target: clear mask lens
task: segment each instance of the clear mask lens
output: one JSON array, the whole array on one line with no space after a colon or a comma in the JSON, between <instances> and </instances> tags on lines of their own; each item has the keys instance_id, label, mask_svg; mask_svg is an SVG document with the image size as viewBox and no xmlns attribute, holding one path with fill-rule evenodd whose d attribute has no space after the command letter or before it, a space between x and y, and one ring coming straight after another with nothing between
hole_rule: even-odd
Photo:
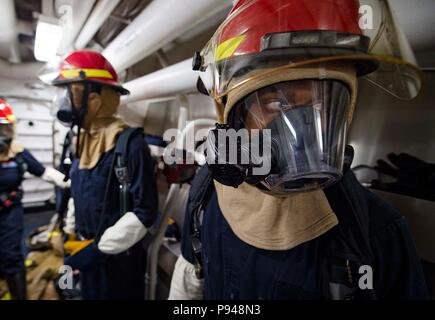
<instances>
[{"instance_id":1,"label":"clear mask lens","mask_svg":"<svg viewBox=\"0 0 435 320\"><path fill-rule=\"evenodd\" d=\"M7 139L12 139L14 136L14 125L10 124L0 124L0 138Z\"/></svg>"},{"instance_id":2,"label":"clear mask lens","mask_svg":"<svg viewBox=\"0 0 435 320\"><path fill-rule=\"evenodd\" d=\"M3 152L8 149L13 139L14 135L14 125L12 124L0 124L0 152Z\"/></svg>"},{"instance_id":3,"label":"clear mask lens","mask_svg":"<svg viewBox=\"0 0 435 320\"><path fill-rule=\"evenodd\" d=\"M348 124L350 100L350 93L348 88L343 82L332 80L298 80L273 85L259 90L246 97L233 108L230 119L240 119L229 125L238 128L255 129L264 131L268 130L271 137L271 157L272 161L270 173L262 180L262 184L272 191L278 193L286 193L294 191L303 191L325 187L337 181L342 175L346 134Z\"/></svg>"},{"instance_id":4,"label":"clear mask lens","mask_svg":"<svg viewBox=\"0 0 435 320\"><path fill-rule=\"evenodd\" d=\"M70 127L73 121L73 107L69 90L66 88L59 88L53 100L52 105L51 113L53 117L58 118L59 122L68 127Z\"/></svg>"}]
</instances>

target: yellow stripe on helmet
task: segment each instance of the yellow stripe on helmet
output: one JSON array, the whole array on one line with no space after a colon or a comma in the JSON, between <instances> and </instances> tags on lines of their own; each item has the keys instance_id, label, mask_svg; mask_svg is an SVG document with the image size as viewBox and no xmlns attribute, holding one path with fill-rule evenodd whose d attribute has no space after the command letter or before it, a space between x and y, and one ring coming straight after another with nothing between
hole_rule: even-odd
<instances>
[{"instance_id":1,"label":"yellow stripe on helmet","mask_svg":"<svg viewBox=\"0 0 435 320\"><path fill-rule=\"evenodd\" d=\"M84 71L86 78L100 78L113 79L113 77L109 71L100 69L71 69L69 70L65 70L61 71L61 76L66 79L69 79L80 78L80 73Z\"/></svg>"},{"instance_id":2,"label":"yellow stripe on helmet","mask_svg":"<svg viewBox=\"0 0 435 320\"><path fill-rule=\"evenodd\" d=\"M231 57L246 37L245 35L241 35L227 40L223 42L217 47L215 59L218 61Z\"/></svg>"},{"instance_id":3,"label":"yellow stripe on helmet","mask_svg":"<svg viewBox=\"0 0 435 320\"><path fill-rule=\"evenodd\" d=\"M16 119L15 115L8 115L7 114L6 119L11 122L15 122Z\"/></svg>"}]
</instances>

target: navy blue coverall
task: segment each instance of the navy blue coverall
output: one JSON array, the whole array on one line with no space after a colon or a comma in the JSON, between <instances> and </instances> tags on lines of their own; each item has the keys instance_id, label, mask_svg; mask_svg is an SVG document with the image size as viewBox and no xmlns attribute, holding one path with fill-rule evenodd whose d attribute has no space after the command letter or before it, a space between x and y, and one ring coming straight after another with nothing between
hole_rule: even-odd
<instances>
[{"instance_id":1,"label":"navy blue coverall","mask_svg":"<svg viewBox=\"0 0 435 320\"><path fill-rule=\"evenodd\" d=\"M71 184L71 193L74 200L75 208L76 228L79 235L86 239L93 239L103 233L105 229L115 224L121 217L120 206L119 183L116 177L110 170L114 154L114 149L103 155L96 166L91 169L79 169L79 159L74 159L70 172ZM81 278L83 299L97 300L102 299L144 299L145 256L141 241L127 251L116 255L106 255L101 263L90 270L81 270ZM147 228L153 225L158 213L158 202L153 160L148 146L141 134L136 134L129 139L127 162L128 171L131 179L130 193L130 209ZM110 185L108 200L106 204L105 223L101 222L105 190L109 178L109 174L113 174Z\"/></svg>"},{"instance_id":2,"label":"navy blue coverall","mask_svg":"<svg viewBox=\"0 0 435 320\"><path fill-rule=\"evenodd\" d=\"M231 300L254 300L258 299L279 300L296 300L327 299L322 282L324 245L336 227L319 237L286 251L275 251L259 249L244 242L237 237L224 217L219 206L215 187L205 202L201 232L202 252L201 256L204 276L204 299ZM428 294L421 266L410 231L403 217L393 208L359 184L350 170L343 179L354 196L354 201L358 202L358 210L366 210L369 219L370 241L374 256L373 275L373 287L377 299L428 299ZM192 221L186 214L183 232L182 249L183 257L191 263L195 261L191 243ZM338 198L332 199L328 198L331 206L337 215L342 199ZM338 274L347 275L346 269L333 271ZM191 192L196 192L195 179L192 184ZM341 212L342 215L350 212Z\"/></svg>"},{"instance_id":3,"label":"navy blue coverall","mask_svg":"<svg viewBox=\"0 0 435 320\"><path fill-rule=\"evenodd\" d=\"M7 275L21 272L25 270L23 253L21 247L23 231L23 209L21 203L16 203L11 207L7 208L0 211L0 273ZM0 193L18 191L23 179L23 173L17 161L17 157L4 162L0 162ZM33 157L29 151L25 150L18 155L22 160L28 172L38 177L42 176L45 171L44 166Z\"/></svg>"}]
</instances>

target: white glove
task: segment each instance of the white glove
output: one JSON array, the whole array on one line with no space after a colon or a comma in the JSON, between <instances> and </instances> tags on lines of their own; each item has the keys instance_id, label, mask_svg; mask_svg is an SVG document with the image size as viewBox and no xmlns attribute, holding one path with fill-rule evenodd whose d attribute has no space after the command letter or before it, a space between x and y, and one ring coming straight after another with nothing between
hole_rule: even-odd
<instances>
[{"instance_id":1,"label":"white glove","mask_svg":"<svg viewBox=\"0 0 435 320\"><path fill-rule=\"evenodd\" d=\"M68 206L66 218L64 220L64 224L63 231L67 234L74 234L75 232L75 209L74 202L73 198L70 198L68 202Z\"/></svg>"},{"instance_id":2,"label":"white glove","mask_svg":"<svg viewBox=\"0 0 435 320\"><path fill-rule=\"evenodd\" d=\"M176 263L173 274L170 289L168 300L203 300L203 279L198 279L195 273L195 267L190 263L181 255L180 255Z\"/></svg>"},{"instance_id":3,"label":"white glove","mask_svg":"<svg viewBox=\"0 0 435 320\"><path fill-rule=\"evenodd\" d=\"M70 180L66 181L67 182L64 181L65 177L65 175L53 168L50 167L45 170L43 176L42 174L42 179L46 181L54 183L57 186L64 189L70 187Z\"/></svg>"},{"instance_id":4,"label":"white glove","mask_svg":"<svg viewBox=\"0 0 435 320\"><path fill-rule=\"evenodd\" d=\"M98 249L104 253L109 254L118 254L127 250L139 241L144 238L147 232L147 229L133 212L128 212L120 218L113 226L105 230L98 244Z\"/></svg>"}]
</instances>

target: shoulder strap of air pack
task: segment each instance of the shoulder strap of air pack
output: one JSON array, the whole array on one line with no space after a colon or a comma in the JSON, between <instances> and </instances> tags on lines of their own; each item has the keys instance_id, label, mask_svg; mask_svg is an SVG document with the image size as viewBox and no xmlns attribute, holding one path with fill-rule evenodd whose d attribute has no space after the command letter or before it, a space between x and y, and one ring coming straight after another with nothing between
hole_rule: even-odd
<instances>
[{"instance_id":1,"label":"shoulder strap of air pack","mask_svg":"<svg viewBox=\"0 0 435 320\"><path fill-rule=\"evenodd\" d=\"M190 237L193 253L194 263L196 276L200 279L203 277L201 256L202 252L201 233L201 214L202 214L204 205L211 194L213 189L213 179L206 164L203 167L199 169L194 178L190 189L187 207L187 217L189 217L190 227Z\"/></svg>"},{"instance_id":2,"label":"shoulder strap of air pack","mask_svg":"<svg viewBox=\"0 0 435 320\"><path fill-rule=\"evenodd\" d=\"M117 167L122 167L127 165L128 157L128 145L131 137L135 135L136 134L142 134L144 129L140 128L126 128L120 135L117 140L116 146L115 149L115 155L117 158Z\"/></svg>"},{"instance_id":3,"label":"shoulder strap of air pack","mask_svg":"<svg viewBox=\"0 0 435 320\"><path fill-rule=\"evenodd\" d=\"M27 164L24 159L22 153L17 153L15 157L15 161L17 164L18 169L20 178L22 179L24 175L27 170L28 169Z\"/></svg>"},{"instance_id":4,"label":"shoulder strap of air pack","mask_svg":"<svg viewBox=\"0 0 435 320\"><path fill-rule=\"evenodd\" d=\"M374 290L360 288L359 283L360 276L359 271L361 266L369 266L373 268L374 257L370 242L370 223L369 210L366 199L364 187L359 183L350 168L350 162L344 170L345 173L341 181L323 190L330 204L338 219L339 223L337 227L333 229L325 239L326 247L324 251L325 255L324 286L325 293L330 299L337 300L362 298L365 299L377 299Z\"/></svg>"},{"instance_id":5,"label":"shoulder strap of air pack","mask_svg":"<svg viewBox=\"0 0 435 320\"><path fill-rule=\"evenodd\" d=\"M213 183L212 185L213 179L208 169L207 163L200 168L196 174L192 182L188 200L188 208L189 212L193 212L199 207L201 207L204 202L212 189Z\"/></svg>"},{"instance_id":6,"label":"shoulder strap of air pack","mask_svg":"<svg viewBox=\"0 0 435 320\"><path fill-rule=\"evenodd\" d=\"M143 134L143 128L127 128L122 132L117 141L114 154L115 160L115 164L114 171L120 185L120 196L121 206L120 204L121 211L121 215L125 214L129 209L129 188L131 180L128 170L128 148L129 142L132 136L136 134Z\"/></svg>"},{"instance_id":7,"label":"shoulder strap of air pack","mask_svg":"<svg viewBox=\"0 0 435 320\"><path fill-rule=\"evenodd\" d=\"M102 213L96 236L97 241L101 236L107 225L107 218L106 213L107 205L113 173L115 173L120 186L120 216L124 215L128 210L129 202L129 193L130 179L127 166L128 164L128 145L131 138L134 134L143 132L143 128L127 128L119 136L115 147L114 156L110 168L108 179L105 190Z\"/></svg>"}]
</instances>

